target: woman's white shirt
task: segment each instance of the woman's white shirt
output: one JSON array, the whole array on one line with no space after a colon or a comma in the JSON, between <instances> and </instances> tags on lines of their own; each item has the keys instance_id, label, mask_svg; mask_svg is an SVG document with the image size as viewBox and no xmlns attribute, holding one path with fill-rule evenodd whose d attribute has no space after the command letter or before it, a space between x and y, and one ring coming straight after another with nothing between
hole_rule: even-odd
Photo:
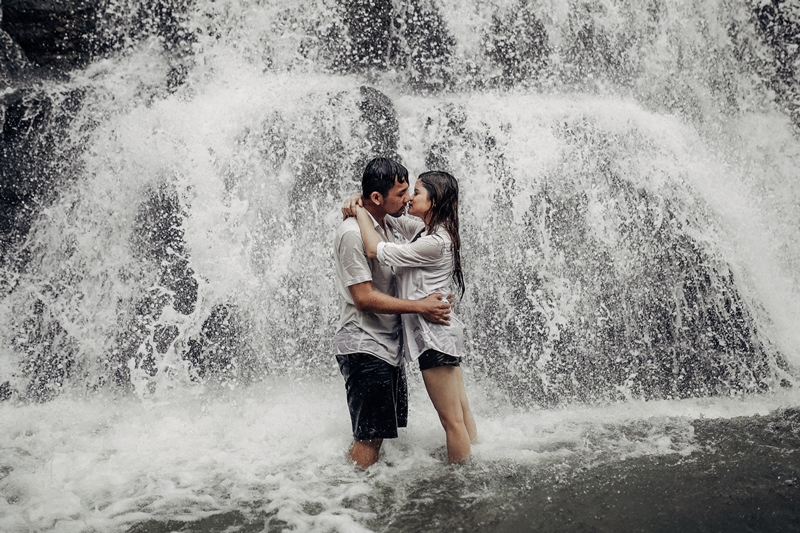
<instances>
[{"instance_id":1,"label":"woman's white shirt","mask_svg":"<svg viewBox=\"0 0 800 533\"><path fill-rule=\"evenodd\" d=\"M426 233L424 223L420 218L409 216L385 217L386 224L408 242L401 243L379 242L377 249L377 258L380 264L394 267L397 284L397 293L399 298L417 300L437 292L442 294L444 298L453 292L451 282L454 258L449 234L440 228L430 234ZM404 342L404 353L407 360L414 361L427 349L433 349L455 357L461 357L463 353L463 325L452 311L449 326L431 323L417 314L402 314ZM421 236L413 240L421 232Z\"/></svg>"}]
</instances>

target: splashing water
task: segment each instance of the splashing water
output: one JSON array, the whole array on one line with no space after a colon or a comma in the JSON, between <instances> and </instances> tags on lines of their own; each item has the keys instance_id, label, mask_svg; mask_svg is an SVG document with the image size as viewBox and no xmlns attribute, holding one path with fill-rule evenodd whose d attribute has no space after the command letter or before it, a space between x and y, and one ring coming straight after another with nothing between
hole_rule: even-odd
<instances>
[{"instance_id":1,"label":"splashing water","mask_svg":"<svg viewBox=\"0 0 800 533\"><path fill-rule=\"evenodd\" d=\"M3 179L29 202L15 214L16 230L4 233L0 317L0 444L0 529L79 531L262 530L335 531L492 530L537 508L583 473L663 458L703 463L743 416L765 421L764 436L796 406L800 216L797 171L800 161L792 50L775 33L798 27L794 3L574 1L568 4L503 1L319 2L109 2L98 8L97 54L63 80L11 85L3 94L4 146ZM481 433L474 464L458 471L442 465L442 431L413 370L411 426L366 476L344 463L349 429L343 390L329 348L338 313L330 247L342 197L358 189L363 164L377 153L400 159L414 175L429 169L447 169L461 181L463 258L468 291L457 307L467 326L467 378Z\"/></svg>"}]
</instances>

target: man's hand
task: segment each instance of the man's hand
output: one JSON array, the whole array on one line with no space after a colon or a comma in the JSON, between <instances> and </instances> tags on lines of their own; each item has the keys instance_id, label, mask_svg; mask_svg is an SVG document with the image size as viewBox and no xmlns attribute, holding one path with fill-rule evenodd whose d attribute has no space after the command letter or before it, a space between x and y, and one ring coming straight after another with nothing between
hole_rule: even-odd
<instances>
[{"instance_id":1,"label":"man's hand","mask_svg":"<svg viewBox=\"0 0 800 533\"><path fill-rule=\"evenodd\" d=\"M447 301L442 301L442 293L433 293L425 298L417 301L424 307L419 313L422 317L431 322L445 325L449 325L451 304Z\"/></svg>"},{"instance_id":2,"label":"man's hand","mask_svg":"<svg viewBox=\"0 0 800 533\"><path fill-rule=\"evenodd\" d=\"M350 196L346 198L343 204L342 209L343 220L347 218L356 216L356 206L360 206L363 207L363 203L361 195L359 193L355 193Z\"/></svg>"}]
</instances>

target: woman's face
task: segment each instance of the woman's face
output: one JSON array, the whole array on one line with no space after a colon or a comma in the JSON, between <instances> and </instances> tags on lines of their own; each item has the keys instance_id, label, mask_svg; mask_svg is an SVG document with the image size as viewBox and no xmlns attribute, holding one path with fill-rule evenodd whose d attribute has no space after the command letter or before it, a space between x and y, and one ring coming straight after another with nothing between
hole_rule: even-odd
<instances>
[{"instance_id":1,"label":"woman's face","mask_svg":"<svg viewBox=\"0 0 800 533\"><path fill-rule=\"evenodd\" d=\"M421 180L417 180L414 188L414 192L409 205L408 214L421 218L427 222L432 204L429 198L427 189L422 185Z\"/></svg>"}]
</instances>

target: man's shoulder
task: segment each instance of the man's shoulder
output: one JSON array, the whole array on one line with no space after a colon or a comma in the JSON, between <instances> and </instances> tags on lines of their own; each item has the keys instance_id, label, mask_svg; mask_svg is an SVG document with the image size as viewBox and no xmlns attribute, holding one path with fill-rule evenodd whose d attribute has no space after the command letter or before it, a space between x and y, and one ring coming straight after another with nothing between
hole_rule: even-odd
<instances>
[{"instance_id":1,"label":"man's shoulder","mask_svg":"<svg viewBox=\"0 0 800 533\"><path fill-rule=\"evenodd\" d=\"M342 222L337 229L334 241L334 248L341 253L346 249L360 250L363 255L363 241L357 221L354 217L350 217Z\"/></svg>"},{"instance_id":2,"label":"man's shoulder","mask_svg":"<svg viewBox=\"0 0 800 533\"><path fill-rule=\"evenodd\" d=\"M342 221L342 222L337 229L336 235L337 239L341 239L342 236L349 232L356 232L360 238L360 229L358 225L357 219L354 217L349 217Z\"/></svg>"}]
</instances>

